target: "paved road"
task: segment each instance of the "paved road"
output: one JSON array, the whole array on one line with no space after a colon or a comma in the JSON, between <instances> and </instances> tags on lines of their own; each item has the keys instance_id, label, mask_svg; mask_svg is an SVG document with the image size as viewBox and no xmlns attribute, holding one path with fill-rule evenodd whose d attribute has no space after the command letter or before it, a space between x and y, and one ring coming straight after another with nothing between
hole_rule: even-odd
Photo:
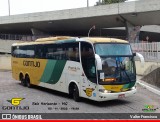
<instances>
[{"instance_id":1,"label":"paved road","mask_svg":"<svg viewBox=\"0 0 160 122\"><path fill-rule=\"evenodd\" d=\"M145 89L140 86L136 86L138 87L138 92L132 97L121 100L115 100L103 102L95 102L88 100L84 99L83 98L81 102L76 102L70 98L69 98L67 94L61 93L43 88L39 87L30 88L24 87L19 84L19 81L14 80L11 75L11 71L0 71L0 104L1 108L0 109L0 113L145 113L141 110L145 108L144 105L154 105L154 109L155 108L159 107L155 112L156 113L160 113L160 102L160 96L157 95ZM26 99L22 100L20 106L24 107L25 106L29 106L29 110L2 110L3 105L4 106L11 106L11 104L6 100L10 100L13 98L17 98L21 97ZM53 105L47 105L47 103L51 103ZM39 103L39 105L35 105L35 103Z\"/></svg>"}]
</instances>

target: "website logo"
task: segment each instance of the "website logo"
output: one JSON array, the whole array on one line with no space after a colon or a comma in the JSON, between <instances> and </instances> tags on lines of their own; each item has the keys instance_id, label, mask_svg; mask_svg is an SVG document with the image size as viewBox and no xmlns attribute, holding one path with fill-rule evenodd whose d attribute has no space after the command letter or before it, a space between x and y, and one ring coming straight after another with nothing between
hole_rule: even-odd
<instances>
[{"instance_id":1,"label":"website logo","mask_svg":"<svg viewBox=\"0 0 160 122\"><path fill-rule=\"evenodd\" d=\"M154 105L144 105L144 109L141 110L144 112L154 112L159 108L154 106Z\"/></svg>"},{"instance_id":2,"label":"website logo","mask_svg":"<svg viewBox=\"0 0 160 122\"><path fill-rule=\"evenodd\" d=\"M2 114L2 119L11 119L11 114Z\"/></svg>"},{"instance_id":3,"label":"website logo","mask_svg":"<svg viewBox=\"0 0 160 122\"><path fill-rule=\"evenodd\" d=\"M6 100L14 106L16 106L20 105L21 101L26 98L13 98L10 100Z\"/></svg>"}]
</instances>

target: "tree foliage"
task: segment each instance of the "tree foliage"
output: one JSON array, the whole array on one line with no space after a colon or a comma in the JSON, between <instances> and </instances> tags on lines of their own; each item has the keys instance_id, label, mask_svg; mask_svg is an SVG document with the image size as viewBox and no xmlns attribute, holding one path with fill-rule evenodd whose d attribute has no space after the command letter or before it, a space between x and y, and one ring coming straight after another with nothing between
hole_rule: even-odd
<instances>
[{"instance_id":1,"label":"tree foliage","mask_svg":"<svg viewBox=\"0 0 160 122\"><path fill-rule=\"evenodd\" d=\"M125 2L127 0L103 0L101 1L105 4L110 4L114 3Z\"/></svg>"},{"instance_id":2,"label":"tree foliage","mask_svg":"<svg viewBox=\"0 0 160 122\"><path fill-rule=\"evenodd\" d=\"M126 0L99 0L97 3L97 5L102 5L107 4L118 3L128 1Z\"/></svg>"}]
</instances>

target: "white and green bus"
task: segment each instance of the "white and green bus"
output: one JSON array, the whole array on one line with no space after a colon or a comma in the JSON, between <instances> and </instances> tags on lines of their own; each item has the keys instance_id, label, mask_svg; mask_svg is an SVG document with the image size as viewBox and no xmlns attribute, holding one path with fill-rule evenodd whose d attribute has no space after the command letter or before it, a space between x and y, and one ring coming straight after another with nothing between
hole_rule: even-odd
<instances>
[{"instance_id":1,"label":"white and green bus","mask_svg":"<svg viewBox=\"0 0 160 122\"><path fill-rule=\"evenodd\" d=\"M135 54L132 52L130 44L126 41L118 39L110 38L86 38L64 37L52 37L48 38L37 39L35 42L16 43L12 45L12 74L15 79L20 81L23 86L31 87L31 85L36 85L66 93L70 94L74 99L75 101L79 101L80 97L86 98L97 101L103 101L121 98L131 96L136 93L136 86L135 88L136 80L136 71L134 58Z\"/></svg>"}]
</instances>

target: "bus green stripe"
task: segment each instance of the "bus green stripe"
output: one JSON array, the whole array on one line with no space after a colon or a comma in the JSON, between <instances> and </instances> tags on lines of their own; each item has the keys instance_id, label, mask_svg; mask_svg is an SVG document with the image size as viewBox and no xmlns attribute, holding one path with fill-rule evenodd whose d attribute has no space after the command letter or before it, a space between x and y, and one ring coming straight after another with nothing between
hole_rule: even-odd
<instances>
[{"instance_id":1,"label":"bus green stripe","mask_svg":"<svg viewBox=\"0 0 160 122\"><path fill-rule=\"evenodd\" d=\"M126 84L122 87L124 88L122 89L131 88L135 85L135 82L131 82L133 83Z\"/></svg>"},{"instance_id":2,"label":"bus green stripe","mask_svg":"<svg viewBox=\"0 0 160 122\"><path fill-rule=\"evenodd\" d=\"M49 81L47 81L47 83L52 84L56 84L59 80L62 74L64 67L66 63L66 60L61 60L57 61L52 73L52 74Z\"/></svg>"},{"instance_id":3,"label":"bus green stripe","mask_svg":"<svg viewBox=\"0 0 160 122\"><path fill-rule=\"evenodd\" d=\"M55 60L48 60L44 71L42 76L40 80L41 82L45 82L45 83L49 81L51 76L52 76L52 73L57 61Z\"/></svg>"},{"instance_id":4,"label":"bus green stripe","mask_svg":"<svg viewBox=\"0 0 160 122\"><path fill-rule=\"evenodd\" d=\"M47 64L46 65L45 69L41 78L40 81L43 82L51 84L56 84L59 80L62 74L64 67L66 63L66 60L58 60L60 61L52 60L48 60Z\"/></svg>"},{"instance_id":5,"label":"bus green stripe","mask_svg":"<svg viewBox=\"0 0 160 122\"><path fill-rule=\"evenodd\" d=\"M62 40L56 41L57 45L59 42L60 44L63 43L71 43L76 42L75 38L74 40Z\"/></svg>"},{"instance_id":6,"label":"bus green stripe","mask_svg":"<svg viewBox=\"0 0 160 122\"><path fill-rule=\"evenodd\" d=\"M135 84L137 82L132 82L131 84L130 82L129 88L132 88Z\"/></svg>"}]
</instances>

